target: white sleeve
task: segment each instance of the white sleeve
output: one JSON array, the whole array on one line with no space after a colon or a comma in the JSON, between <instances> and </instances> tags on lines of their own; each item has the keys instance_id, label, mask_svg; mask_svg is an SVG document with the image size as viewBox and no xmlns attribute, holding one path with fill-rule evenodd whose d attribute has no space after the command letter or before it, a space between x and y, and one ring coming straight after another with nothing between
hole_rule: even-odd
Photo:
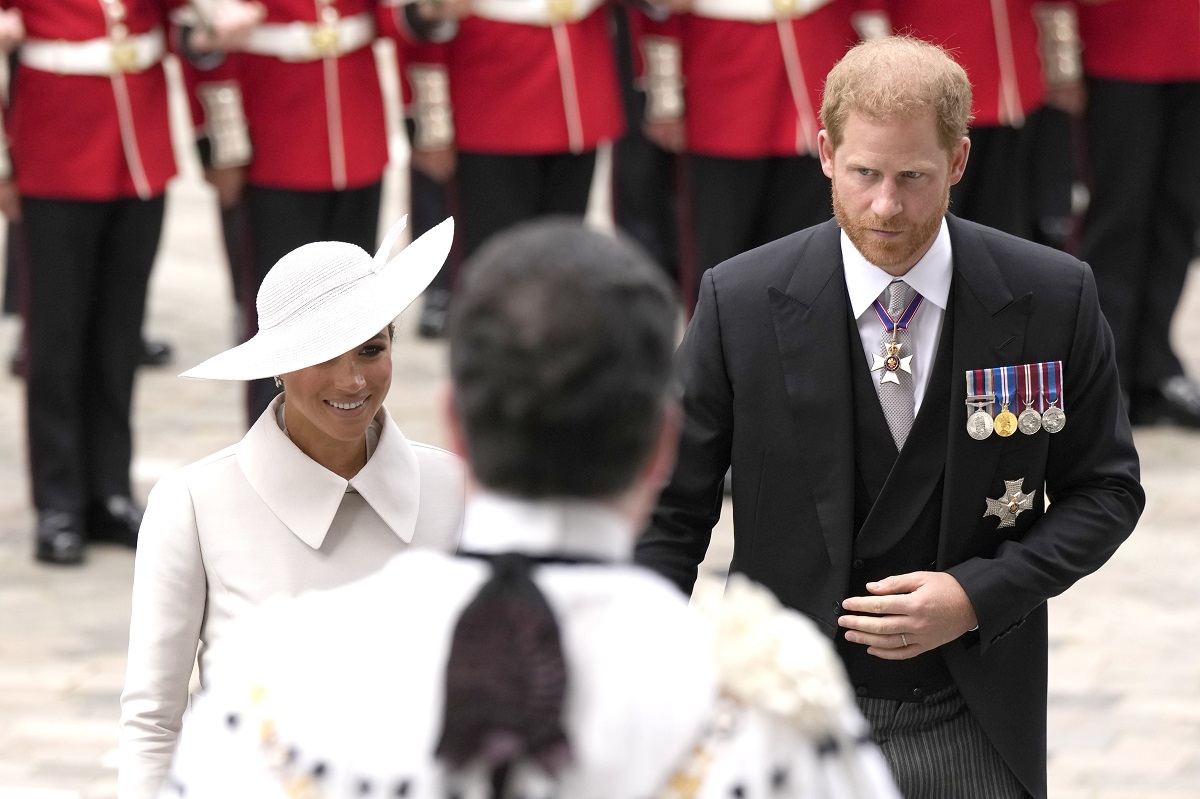
<instances>
[{"instance_id":1,"label":"white sleeve","mask_svg":"<svg viewBox=\"0 0 1200 799\"><path fill-rule=\"evenodd\" d=\"M151 799L157 796L170 764L188 697L189 683L195 660L206 603L206 578L191 495L184 477L178 473L165 477L151 492L140 531L135 563L127 672L121 703L118 795L123 799Z\"/></svg>"}]
</instances>

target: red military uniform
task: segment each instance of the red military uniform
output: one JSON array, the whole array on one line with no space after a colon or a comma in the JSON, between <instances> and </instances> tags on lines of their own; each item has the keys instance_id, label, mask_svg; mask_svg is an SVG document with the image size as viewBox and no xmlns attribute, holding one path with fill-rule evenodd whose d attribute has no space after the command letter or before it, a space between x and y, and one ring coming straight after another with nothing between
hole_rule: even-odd
<instances>
[{"instance_id":1,"label":"red military uniform","mask_svg":"<svg viewBox=\"0 0 1200 799\"><path fill-rule=\"evenodd\" d=\"M25 320L28 435L33 498L38 514L36 558L61 565L80 562L86 541L111 540L133 545L141 515L130 496L131 404L134 372L142 349L141 331L147 285L161 230L166 182L175 172L168 122L166 83L161 63L167 44L168 3L157 0L5 0L0 5L21 11L27 35L19 51L8 124L14 178L21 200L27 257Z\"/></svg>"},{"instance_id":2,"label":"red military uniform","mask_svg":"<svg viewBox=\"0 0 1200 799\"><path fill-rule=\"evenodd\" d=\"M682 240L685 244L680 286L690 305L703 271L738 253L828 219L830 212L829 185L816 158L821 92L826 74L859 38L852 21L859 0L820 0L792 3L769 0L696 0L690 12L659 23L643 19L640 43L648 67L644 80L650 95L648 119L663 118L663 100L653 97L663 78L655 72L669 66L671 48L678 48L688 176Z\"/></svg>"},{"instance_id":3,"label":"red military uniform","mask_svg":"<svg viewBox=\"0 0 1200 799\"><path fill-rule=\"evenodd\" d=\"M773 156L815 155L822 87L827 72L858 39L851 17L859 4L854 0L834 0L802 16L784 15L777 19L736 19L716 11L706 17L706 1L698 0L691 14L679 15L662 24L647 23L643 35L677 40L681 48L687 146L689 152L732 158L753 158ZM758 3L750 0L743 5L748 18ZM763 2L764 7L775 8L775 2ZM719 7L737 4L724 0Z\"/></svg>"},{"instance_id":4,"label":"red military uniform","mask_svg":"<svg viewBox=\"0 0 1200 799\"><path fill-rule=\"evenodd\" d=\"M1104 3L1081 3L1078 10L1080 34L1085 46L1083 50L1084 67L1088 76L1103 79L1158 83L1200 80L1200 2L1193 0L1110 0Z\"/></svg>"},{"instance_id":5,"label":"red military uniform","mask_svg":"<svg viewBox=\"0 0 1200 799\"><path fill-rule=\"evenodd\" d=\"M582 216L586 208L598 144L620 136L624 123L605 0L474 0L471 15L461 20L443 51L454 121L461 237L468 255L491 235L521 221L548 213Z\"/></svg>"},{"instance_id":6,"label":"red military uniform","mask_svg":"<svg viewBox=\"0 0 1200 799\"><path fill-rule=\"evenodd\" d=\"M1080 254L1093 267L1102 308L1114 334L1119 374L1134 424L1173 423L1200 428L1200 385L1184 375L1184 369L1171 344L1170 330L1195 247L1195 232L1200 226L1200 29L1200 3L1196 0L1114 0L1101 4L1077 5L1087 87L1086 125L1091 166L1091 197L1084 224Z\"/></svg>"},{"instance_id":7,"label":"red military uniform","mask_svg":"<svg viewBox=\"0 0 1200 799\"><path fill-rule=\"evenodd\" d=\"M175 168L169 133L165 74L157 61L144 69L115 75L69 74L70 68L55 72L51 62L66 50L53 50L55 43L80 43L105 39L110 34L102 0L4 0L0 6L18 9L22 13L27 35L25 53L38 52L51 61L44 70L24 64L20 67L7 124L18 189L23 195L64 199L105 200L127 197L148 198L162 193ZM167 21L165 3L129 1L124 21L128 37L151 36L155 30L165 43Z\"/></svg>"},{"instance_id":8,"label":"red military uniform","mask_svg":"<svg viewBox=\"0 0 1200 799\"><path fill-rule=\"evenodd\" d=\"M600 142L613 140L621 134L624 124L606 9L602 3L577 0L575 7L587 15L555 20L550 9L558 3L538 0L547 10L536 20L524 24L487 16L521 0L481 0L473 5L474 15L462 20L457 35L447 44L446 53L459 150L499 154L581 153L594 150Z\"/></svg>"},{"instance_id":9,"label":"red military uniform","mask_svg":"<svg viewBox=\"0 0 1200 799\"><path fill-rule=\"evenodd\" d=\"M1039 32L1034 12L1035 0L877 0L889 16L893 31L910 31L917 36L945 47L966 70L972 82L974 127L1008 126L1019 127L1030 113L1041 106L1045 96L1038 42Z\"/></svg>"},{"instance_id":10,"label":"red military uniform","mask_svg":"<svg viewBox=\"0 0 1200 799\"><path fill-rule=\"evenodd\" d=\"M246 52L239 56L235 77L240 85L254 154L249 166L249 180L253 185L302 190L324 190L360 187L379 182L388 159L382 97L373 50L376 5L374 0L332 0L326 4L312 0L260 0L268 12L262 26L252 37ZM354 47L347 53L288 52L287 48L303 45L303 36L293 41L279 27L299 22L310 25L310 41L326 8L337 26L352 20L370 33L356 41L341 31L339 47Z\"/></svg>"}]
</instances>

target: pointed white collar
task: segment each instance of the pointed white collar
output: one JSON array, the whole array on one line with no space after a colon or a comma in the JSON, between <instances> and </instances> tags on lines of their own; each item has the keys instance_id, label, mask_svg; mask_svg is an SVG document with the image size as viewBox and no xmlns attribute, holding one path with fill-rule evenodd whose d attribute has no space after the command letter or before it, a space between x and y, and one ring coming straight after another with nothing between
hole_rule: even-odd
<instances>
[{"instance_id":1,"label":"pointed white collar","mask_svg":"<svg viewBox=\"0 0 1200 799\"><path fill-rule=\"evenodd\" d=\"M420 474L416 455L384 407L374 417L379 426L379 440L361 471L348 481L317 463L300 450L279 426L276 415L277 406L283 399L278 397L249 430L236 449L237 461L251 487L286 527L313 549L320 548L349 487L358 492L392 531L407 544L414 536L420 492Z\"/></svg>"}]
</instances>

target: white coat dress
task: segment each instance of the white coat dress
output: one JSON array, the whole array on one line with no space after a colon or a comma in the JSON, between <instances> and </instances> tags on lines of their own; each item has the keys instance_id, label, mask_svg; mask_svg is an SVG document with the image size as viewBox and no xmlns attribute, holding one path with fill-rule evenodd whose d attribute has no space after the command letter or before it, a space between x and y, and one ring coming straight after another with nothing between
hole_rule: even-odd
<instances>
[{"instance_id":1,"label":"white coat dress","mask_svg":"<svg viewBox=\"0 0 1200 799\"><path fill-rule=\"evenodd\" d=\"M239 443L164 477L150 493L136 555L126 684L121 698L121 738L118 786L120 799L146 799L157 795L170 763L189 696L189 680L198 657L200 682L206 684L210 652L237 617L271 597L343 585L377 571L395 555L413 546L454 552L462 529L465 475L461 460L447 451L406 440L385 409L380 410L371 426L378 436L365 467L349 482L307 457L284 433L278 397Z\"/></svg>"}]
</instances>

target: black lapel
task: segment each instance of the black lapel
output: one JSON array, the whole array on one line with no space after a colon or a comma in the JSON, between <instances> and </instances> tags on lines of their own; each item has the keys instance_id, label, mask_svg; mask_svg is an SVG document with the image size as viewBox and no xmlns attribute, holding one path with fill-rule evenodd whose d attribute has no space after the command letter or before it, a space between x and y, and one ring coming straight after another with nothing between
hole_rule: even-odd
<instances>
[{"instance_id":1,"label":"black lapel","mask_svg":"<svg viewBox=\"0 0 1200 799\"><path fill-rule=\"evenodd\" d=\"M953 249L954 275L952 284L953 322L953 355L950 378L945 498L942 511L938 566L957 562L972 527L968 520L981 516L986 507L985 499L1002 452L1010 441L994 435L983 441L973 440L966 431L965 374L968 370L1021 364L1025 333L1032 302L1032 294L1014 297L1003 277L1000 266L986 242L988 231L947 216Z\"/></svg>"},{"instance_id":2,"label":"black lapel","mask_svg":"<svg viewBox=\"0 0 1200 799\"><path fill-rule=\"evenodd\" d=\"M853 531L853 417L849 343L846 328L848 305L839 241L839 228L833 219L816 229L797 254L796 266L786 289L768 288L785 387L796 428L802 435L798 443L805 465L805 473L833 565L848 564Z\"/></svg>"}]
</instances>

